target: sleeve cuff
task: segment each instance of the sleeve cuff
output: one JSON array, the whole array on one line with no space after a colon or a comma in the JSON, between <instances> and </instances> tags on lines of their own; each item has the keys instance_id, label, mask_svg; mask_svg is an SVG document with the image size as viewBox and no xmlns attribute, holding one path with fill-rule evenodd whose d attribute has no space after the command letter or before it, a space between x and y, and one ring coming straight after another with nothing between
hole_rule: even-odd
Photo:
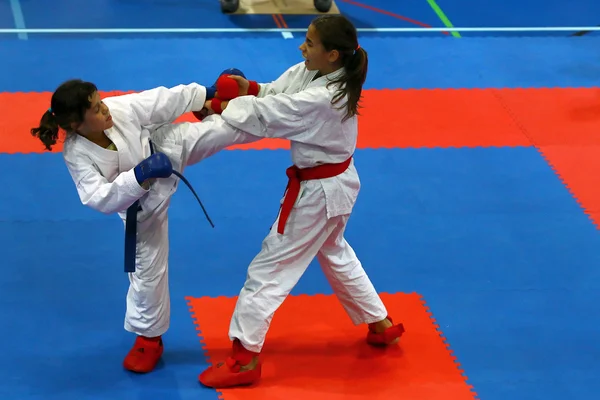
<instances>
[{"instance_id":1,"label":"sleeve cuff","mask_svg":"<svg viewBox=\"0 0 600 400\"><path fill-rule=\"evenodd\" d=\"M123 173L123 183L129 193L137 199L138 199L148 192L149 190L143 188L137 181L135 174L134 169L129 170Z\"/></svg>"},{"instance_id":2,"label":"sleeve cuff","mask_svg":"<svg viewBox=\"0 0 600 400\"><path fill-rule=\"evenodd\" d=\"M205 86L199 85L197 94L193 97L193 101L191 107L191 111L199 111L203 109L206 101L207 95L207 89Z\"/></svg>"}]
</instances>

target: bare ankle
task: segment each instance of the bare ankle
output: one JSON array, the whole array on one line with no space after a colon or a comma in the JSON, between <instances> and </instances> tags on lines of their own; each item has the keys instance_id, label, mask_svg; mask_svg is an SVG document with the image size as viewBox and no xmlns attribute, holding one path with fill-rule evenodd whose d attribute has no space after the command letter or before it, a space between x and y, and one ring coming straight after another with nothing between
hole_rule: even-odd
<instances>
[{"instance_id":1,"label":"bare ankle","mask_svg":"<svg viewBox=\"0 0 600 400\"><path fill-rule=\"evenodd\" d=\"M379 321L374 324L374 329L376 333L382 333L387 329L393 326L392 322L387 318L383 319L384 320Z\"/></svg>"},{"instance_id":2,"label":"bare ankle","mask_svg":"<svg viewBox=\"0 0 600 400\"><path fill-rule=\"evenodd\" d=\"M258 363L258 356L254 356L256 357L253 357L251 362L245 365L241 366L240 371L246 371L255 369Z\"/></svg>"}]
</instances>

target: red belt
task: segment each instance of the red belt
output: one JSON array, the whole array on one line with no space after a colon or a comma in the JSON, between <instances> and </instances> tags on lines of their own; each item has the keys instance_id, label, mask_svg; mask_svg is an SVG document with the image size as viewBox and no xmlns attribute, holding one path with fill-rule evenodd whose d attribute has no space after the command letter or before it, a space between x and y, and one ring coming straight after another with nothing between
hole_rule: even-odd
<instances>
[{"instance_id":1,"label":"red belt","mask_svg":"<svg viewBox=\"0 0 600 400\"><path fill-rule=\"evenodd\" d=\"M283 234L285 225L288 218L299 194L300 188L300 183L307 180L324 179L333 177L342 174L349 167L352 157L343 162L336 164L324 164L313 167L301 169L295 166L290 167L285 171L288 178L288 182L284 198L281 209L278 226L278 233Z\"/></svg>"}]
</instances>

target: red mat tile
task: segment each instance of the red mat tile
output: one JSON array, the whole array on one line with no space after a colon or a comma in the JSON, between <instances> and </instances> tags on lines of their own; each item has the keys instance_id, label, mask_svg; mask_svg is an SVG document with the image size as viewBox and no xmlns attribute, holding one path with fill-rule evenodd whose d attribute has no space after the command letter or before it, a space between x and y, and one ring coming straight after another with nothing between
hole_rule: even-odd
<instances>
[{"instance_id":1,"label":"red mat tile","mask_svg":"<svg viewBox=\"0 0 600 400\"><path fill-rule=\"evenodd\" d=\"M531 144L518 128L491 90L365 90L364 95L364 108L359 119L360 129L358 148L450 147L501 146L527 146ZM29 130L37 125L42 114L49 106L51 93L0 93L0 109L2 113L0 120L0 131L11 133L3 135L0 141L0 153L36 153L44 151L42 144L30 135ZM289 145L288 141L268 139L251 144L240 146L233 146L229 149L288 149ZM187 114L177 121L194 121L192 114ZM54 151L58 152L63 149L59 143ZM109 92L114 95L123 92Z\"/></svg>"},{"instance_id":2,"label":"red mat tile","mask_svg":"<svg viewBox=\"0 0 600 400\"><path fill-rule=\"evenodd\" d=\"M531 146L531 144L491 90L461 90L371 90L365 95L363 117L360 121L359 147L394 147L398 148L421 147Z\"/></svg>"},{"instance_id":3,"label":"red mat tile","mask_svg":"<svg viewBox=\"0 0 600 400\"><path fill-rule=\"evenodd\" d=\"M42 115L50 106L51 93L0 93L0 139L0 153L13 153L17 152L30 153L36 153L43 152L44 148L40 141L30 135L30 129L38 125Z\"/></svg>"},{"instance_id":4,"label":"red mat tile","mask_svg":"<svg viewBox=\"0 0 600 400\"><path fill-rule=\"evenodd\" d=\"M600 145L550 145L540 147L540 151L546 160L551 166L580 205L599 228L600 226L600 187L599 183L600 171Z\"/></svg>"},{"instance_id":5,"label":"red mat tile","mask_svg":"<svg viewBox=\"0 0 600 400\"><path fill-rule=\"evenodd\" d=\"M475 396L444 341L436 325L419 294L381 294L391 315L403 322L407 331L398 345L387 349L375 349L365 344L366 326L354 327L336 299L333 295L289 296L275 315L263 352L263 377L260 383L252 387L221 390L220 398L226 400L349 400L356 399L473 400ZM187 300L209 360L216 362L227 355L231 345L227 336L230 317L237 298L188 298Z\"/></svg>"},{"instance_id":6,"label":"red mat tile","mask_svg":"<svg viewBox=\"0 0 600 400\"><path fill-rule=\"evenodd\" d=\"M498 94L501 100L524 129L526 134L536 146L568 144L600 144L600 88L547 88L545 89L515 89L499 90Z\"/></svg>"}]
</instances>

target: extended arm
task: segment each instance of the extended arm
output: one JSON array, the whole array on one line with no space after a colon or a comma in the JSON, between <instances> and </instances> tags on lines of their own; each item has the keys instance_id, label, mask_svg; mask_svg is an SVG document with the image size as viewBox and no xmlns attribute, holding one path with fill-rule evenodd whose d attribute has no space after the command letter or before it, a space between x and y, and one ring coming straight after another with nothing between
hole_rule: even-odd
<instances>
[{"instance_id":1,"label":"extended arm","mask_svg":"<svg viewBox=\"0 0 600 400\"><path fill-rule=\"evenodd\" d=\"M176 133L181 139L185 150L189 155L187 161L187 165L191 165L209 157L226 148L235 145L247 144L261 140L261 137L252 135L236 128L228 124L218 115L212 115L204 119L202 123L183 123L175 125L176 129Z\"/></svg>"},{"instance_id":2,"label":"extended arm","mask_svg":"<svg viewBox=\"0 0 600 400\"><path fill-rule=\"evenodd\" d=\"M260 98L252 96L242 96L223 104L224 109L221 115L224 121L236 128L252 135L267 138L281 138L306 143L318 144L326 139L323 132L318 126L330 123L332 118L337 118L331 109L329 92L324 88L320 87L310 89L294 94L279 94Z\"/></svg>"},{"instance_id":3,"label":"extended arm","mask_svg":"<svg viewBox=\"0 0 600 400\"><path fill-rule=\"evenodd\" d=\"M207 98L207 91L205 87L196 83L192 83L187 85L179 85L171 88L159 87L137 93L133 93L120 96L110 97L104 100L109 107L115 105L120 108L129 108L138 120L141 126L160 125L172 122L185 113L192 111L197 111L202 109Z\"/></svg>"},{"instance_id":4,"label":"extended arm","mask_svg":"<svg viewBox=\"0 0 600 400\"><path fill-rule=\"evenodd\" d=\"M217 89L217 96L222 100L230 100L237 96L250 95L260 97L282 93L288 88L291 82L298 78L296 76L302 73L303 62L289 68L279 77L274 81L267 83L258 83L245 77L242 72L236 69L230 69L235 72L230 74L225 72L220 76L216 83ZM238 85L228 80L232 75L240 78L236 79Z\"/></svg>"},{"instance_id":5,"label":"extended arm","mask_svg":"<svg viewBox=\"0 0 600 400\"><path fill-rule=\"evenodd\" d=\"M295 75L300 74L300 67L302 67L303 63L300 63L289 68L281 75L275 80L271 82L267 83L258 83L258 92L257 97L264 97L268 95L273 95L283 93L288 87L290 82L294 80Z\"/></svg>"}]
</instances>

